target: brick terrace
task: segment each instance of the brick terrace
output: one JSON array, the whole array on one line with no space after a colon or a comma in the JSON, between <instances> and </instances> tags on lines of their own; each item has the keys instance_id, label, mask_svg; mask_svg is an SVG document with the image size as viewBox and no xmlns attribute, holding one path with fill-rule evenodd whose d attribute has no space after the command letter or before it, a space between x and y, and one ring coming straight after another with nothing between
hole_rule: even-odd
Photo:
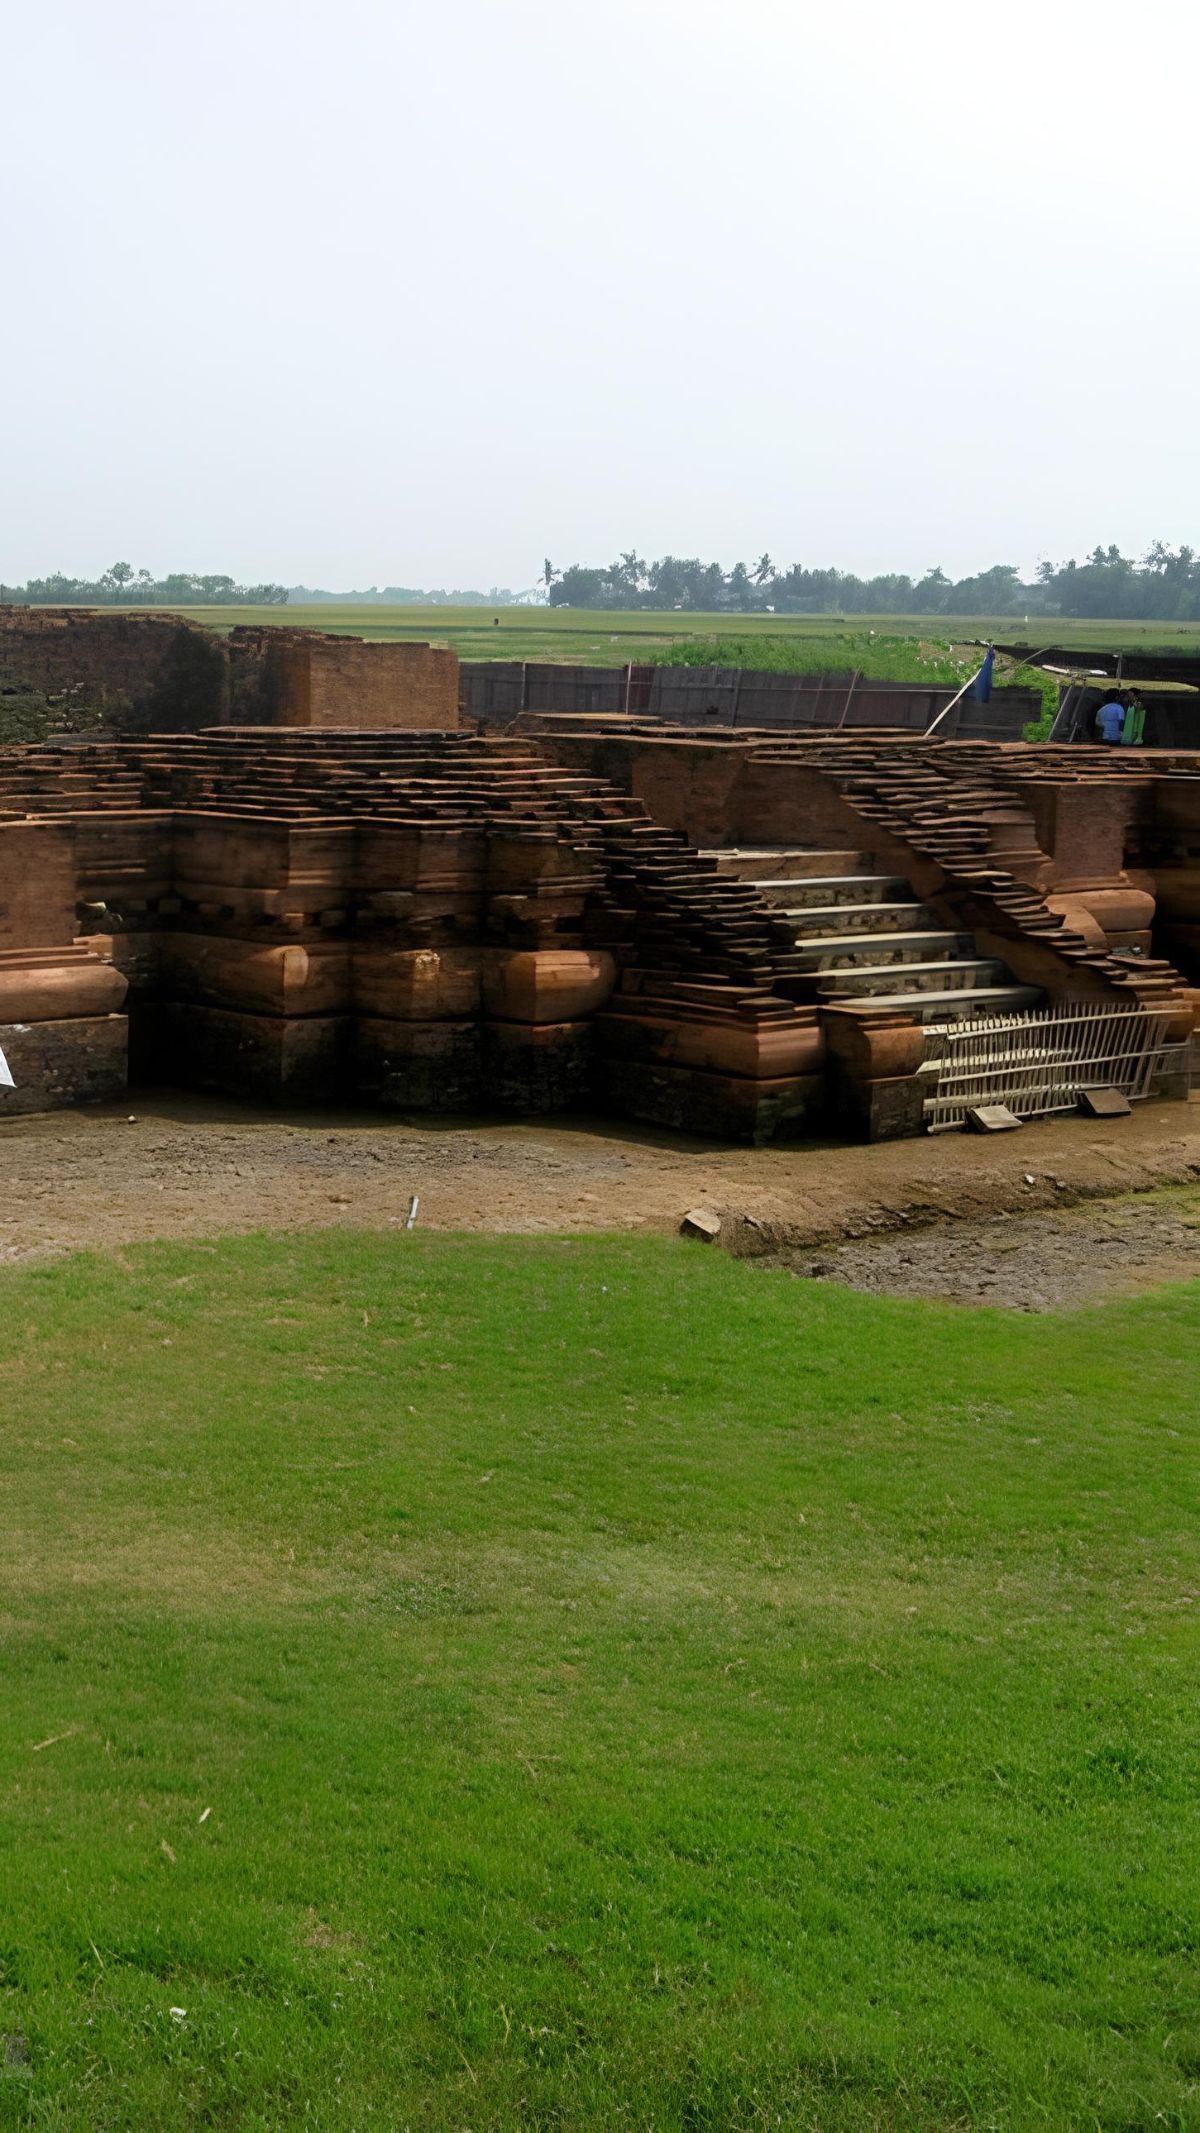
<instances>
[{"instance_id":1,"label":"brick terrace","mask_svg":"<svg viewBox=\"0 0 1200 2133\"><path fill-rule=\"evenodd\" d=\"M1159 862L1168 918L1185 931L1200 917L1196 759L1120 777L1108 756L1081 780L1078 749L1001 751L888 740L686 742L562 721L559 729L486 740L461 734L220 728L195 735L0 750L0 1038L19 1084L4 1106L30 1109L121 1093L130 1057L138 1076L301 1104L365 1099L401 1109L537 1113L586 1103L697 1131L756 1138L832 1118L877 1134L920 1129L925 1029L991 997L1012 1011L1049 997L1152 1006L1191 1029L1193 997L1175 964L1153 951L1157 901L1126 849Z\"/></svg>"}]
</instances>

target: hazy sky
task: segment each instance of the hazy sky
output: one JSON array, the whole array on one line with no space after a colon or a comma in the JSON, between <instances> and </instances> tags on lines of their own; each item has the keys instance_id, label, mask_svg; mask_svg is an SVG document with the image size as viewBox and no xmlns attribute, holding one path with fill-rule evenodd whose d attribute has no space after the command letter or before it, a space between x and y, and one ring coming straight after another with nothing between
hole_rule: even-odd
<instances>
[{"instance_id":1,"label":"hazy sky","mask_svg":"<svg viewBox=\"0 0 1200 2133\"><path fill-rule=\"evenodd\" d=\"M1200 540L1195 86L1200 38L1195 5L1099 0L840 0L426 0L127 0L116 10L88 0L4 10L0 344L0 579L129 562L328 585L531 585L544 559L606 562L622 548L875 569L1031 564L1107 541Z\"/></svg>"}]
</instances>

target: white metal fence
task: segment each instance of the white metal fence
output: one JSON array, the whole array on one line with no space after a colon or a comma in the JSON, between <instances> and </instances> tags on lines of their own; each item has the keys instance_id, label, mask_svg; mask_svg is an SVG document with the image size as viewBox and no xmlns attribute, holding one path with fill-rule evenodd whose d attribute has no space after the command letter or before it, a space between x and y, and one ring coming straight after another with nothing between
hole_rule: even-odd
<instances>
[{"instance_id":1,"label":"white metal fence","mask_svg":"<svg viewBox=\"0 0 1200 2133\"><path fill-rule=\"evenodd\" d=\"M1153 1076L1180 1047L1165 1044L1169 1016L1140 1010L1076 1003L1061 1009L1034 1010L1026 1014L961 1020L928 1028L924 1074L930 1079L924 1118L929 1132L963 1126L968 1109L985 1104L1004 1104L1019 1118L1075 1109L1084 1088L1101 1086L1116 1088L1132 1101L1147 1096Z\"/></svg>"}]
</instances>

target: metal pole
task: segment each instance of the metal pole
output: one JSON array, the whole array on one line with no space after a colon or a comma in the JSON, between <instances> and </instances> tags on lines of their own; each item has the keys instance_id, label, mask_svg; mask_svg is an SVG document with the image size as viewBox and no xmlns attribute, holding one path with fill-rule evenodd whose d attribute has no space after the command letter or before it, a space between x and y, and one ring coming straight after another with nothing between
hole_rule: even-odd
<instances>
[{"instance_id":1,"label":"metal pole","mask_svg":"<svg viewBox=\"0 0 1200 2133\"><path fill-rule=\"evenodd\" d=\"M981 668L968 679L937 715L926 730L925 738L930 736L973 686L983 669Z\"/></svg>"}]
</instances>

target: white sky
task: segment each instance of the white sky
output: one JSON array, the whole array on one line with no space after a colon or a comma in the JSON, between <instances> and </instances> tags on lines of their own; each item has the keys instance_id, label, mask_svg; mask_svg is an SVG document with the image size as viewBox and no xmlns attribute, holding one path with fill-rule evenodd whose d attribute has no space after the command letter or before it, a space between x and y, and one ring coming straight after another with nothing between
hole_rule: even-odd
<instances>
[{"instance_id":1,"label":"white sky","mask_svg":"<svg viewBox=\"0 0 1200 2133\"><path fill-rule=\"evenodd\" d=\"M0 285L0 578L98 570L112 560L329 586L532 584L543 560L606 562L621 549L883 569L979 566L1198 537L1196 95L1200 10L1159 0L839 0L338 0L127 0L115 11L88 0L11 1L3 16Z\"/></svg>"}]
</instances>

